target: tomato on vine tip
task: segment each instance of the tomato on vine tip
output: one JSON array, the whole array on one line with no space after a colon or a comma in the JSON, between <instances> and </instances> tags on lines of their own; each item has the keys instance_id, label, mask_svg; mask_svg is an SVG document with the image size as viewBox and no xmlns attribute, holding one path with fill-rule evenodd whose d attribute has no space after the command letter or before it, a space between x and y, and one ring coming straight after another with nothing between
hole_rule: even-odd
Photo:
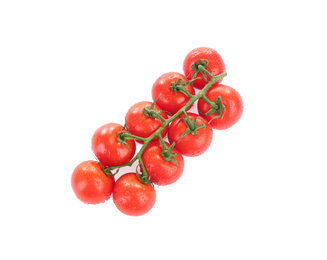
<instances>
[{"instance_id":1,"label":"tomato on vine tip","mask_svg":"<svg viewBox=\"0 0 327 260\"><path fill-rule=\"evenodd\" d=\"M215 50L211 48L205 47L200 47L192 50L187 54L184 60L183 67L184 74L190 81L193 77L197 79L193 82L193 86L198 89L202 89L207 83L210 79L210 76L203 75L203 73L195 71L194 67L191 66L196 62L200 63L207 68L209 72L214 76L216 76L222 73L226 72L225 64L220 54ZM221 78L218 82L222 82Z\"/></svg>"},{"instance_id":2,"label":"tomato on vine tip","mask_svg":"<svg viewBox=\"0 0 327 260\"><path fill-rule=\"evenodd\" d=\"M145 214L151 210L155 203L156 199L156 193L154 187L140 182L135 172L131 172L123 175L116 181L113 191L113 201L118 210L123 213L130 216L140 216Z\"/></svg>"},{"instance_id":3,"label":"tomato on vine tip","mask_svg":"<svg viewBox=\"0 0 327 260\"><path fill-rule=\"evenodd\" d=\"M71 179L71 183L73 191L78 199L87 204L97 204L102 203L109 199L113 191L115 181L113 177L105 175L99 162L97 161L89 160L83 162L76 166L72 174Z\"/></svg>"}]
</instances>

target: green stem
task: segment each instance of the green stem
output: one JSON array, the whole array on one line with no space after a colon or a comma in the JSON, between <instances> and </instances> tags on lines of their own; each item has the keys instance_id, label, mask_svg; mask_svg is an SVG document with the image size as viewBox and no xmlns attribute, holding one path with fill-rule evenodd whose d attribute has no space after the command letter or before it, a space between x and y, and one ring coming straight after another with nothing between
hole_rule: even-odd
<instances>
[{"instance_id":1,"label":"green stem","mask_svg":"<svg viewBox=\"0 0 327 260\"><path fill-rule=\"evenodd\" d=\"M162 147L166 147L166 145L162 136L161 137L161 133L158 137L160 144Z\"/></svg>"},{"instance_id":2,"label":"green stem","mask_svg":"<svg viewBox=\"0 0 327 260\"><path fill-rule=\"evenodd\" d=\"M211 106L216 106L216 104L210 100L205 96L204 95L201 99L205 102Z\"/></svg>"},{"instance_id":3,"label":"green stem","mask_svg":"<svg viewBox=\"0 0 327 260\"><path fill-rule=\"evenodd\" d=\"M211 78L214 77L216 77L208 71L207 70L206 71L204 67L200 65L199 67L198 67L201 72L208 74Z\"/></svg>"},{"instance_id":4,"label":"green stem","mask_svg":"<svg viewBox=\"0 0 327 260\"><path fill-rule=\"evenodd\" d=\"M146 138L141 137L133 135L129 133L124 133L122 136L123 140L136 140L144 142L146 139Z\"/></svg>"},{"instance_id":5,"label":"green stem","mask_svg":"<svg viewBox=\"0 0 327 260\"><path fill-rule=\"evenodd\" d=\"M193 96L190 92L183 88L182 89L181 87L180 92L184 94L189 98L192 98Z\"/></svg>"}]
</instances>

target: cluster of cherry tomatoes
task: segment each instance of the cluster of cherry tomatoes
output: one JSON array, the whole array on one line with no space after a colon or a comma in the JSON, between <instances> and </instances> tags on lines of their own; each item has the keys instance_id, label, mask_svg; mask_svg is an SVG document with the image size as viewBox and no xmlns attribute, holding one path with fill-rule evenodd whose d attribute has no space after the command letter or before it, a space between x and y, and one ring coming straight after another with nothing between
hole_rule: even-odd
<instances>
[{"instance_id":1,"label":"cluster of cherry tomatoes","mask_svg":"<svg viewBox=\"0 0 327 260\"><path fill-rule=\"evenodd\" d=\"M183 66L184 74L173 72L162 74L154 83L152 89L153 102L143 101L134 104L126 113L124 126L116 123L109 123L102 126L95 131L92 137L92 150L98 161L92 160L82 162L74 169L71 180L72 188L78 199L87 204L98 204L106 201L112 196L114 204L122 213L133 216L137 216L145 214L154 206L156 199L154 184L162 186L174 183L181 177L184 167L184 156L199 156L207 150L211 143L213 135L213 129L226 129L232 126L240 119L243 109L243 105L241 97L237 91L231 87L220 83L225 72L225 64L219 53L211 48L201 47L193 50L186 55ZM136 160L139 166L135 172L126 173L115 180L113 171L125 166L131 166ZM197 100L197 114L188 111ZM137 154L136 152L136 143L143 145Z\"/></svg>"}]
</instances>

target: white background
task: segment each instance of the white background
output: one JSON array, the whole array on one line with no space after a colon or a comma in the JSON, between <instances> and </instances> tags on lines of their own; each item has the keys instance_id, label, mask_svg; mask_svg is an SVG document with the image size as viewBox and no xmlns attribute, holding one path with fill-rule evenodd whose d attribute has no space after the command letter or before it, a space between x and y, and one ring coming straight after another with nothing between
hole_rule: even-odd
<instances>
[{"instance_id":1,"label":"white background","mask_svg":"<svg viewBox=\"0 0 327 260\"><path fill-rule=\"evenodd\" d=\"M191 259L315 259L327 259L327 243L326 90L326 17L324 1L160 1L34 1L3 0L0 4L0 102L1 124L0 213L1 259ZM226 131L215 131L212 145L204 155L196 158L185 158L185 171L180 180L172 186L157 188L157 203L148 214L141 217L128 217L117 211L111 200L101 205L89 206L80 202L71 190L70 181L71 174L76 165L85 160L94 159L90 146L90 138L97 127L109 122L123 123L125 114L130 106L141 100L151 100L151 87L156 78L168 71L182 72L183 59L189 51L202 45L216 49L225 61L228 75L222 82L237 89L244 100L244 114L238 124Z\"/></svg>"}]
</instances>

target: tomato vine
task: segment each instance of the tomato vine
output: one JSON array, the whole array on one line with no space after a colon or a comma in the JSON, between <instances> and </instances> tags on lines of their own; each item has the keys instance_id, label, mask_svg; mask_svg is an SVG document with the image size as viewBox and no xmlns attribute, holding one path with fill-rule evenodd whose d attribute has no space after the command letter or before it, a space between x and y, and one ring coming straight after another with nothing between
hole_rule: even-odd
<instances>
[{"instance_id":1,"label":"tomato vine","mask_svg":"<svg viewBox=\"0 0 327 260\"><path fill-rule=\"evenodd\" d=\"M92 136L92 150L97 160L84 161L78 165L73 172L71 180L72 187L76 197L86 204L97 204L107 201L112 194L114 204L122 213L133 216L139 216L148 212L153 206L156 200L154 185L168 185L177 181L182 175L184 168L184 156L194 157L203 154L210 146L213 136L213 129L226 129L232 126L240 119L243 109L243 103L240 95L236 90L226 85L220 84L223 78L227 75L224 62L218 52L210 48L202 47L195 49L188 53L184 60L183 68L184 74L176 72L169 72L162 75L154 82L152 89L152 101L142 101L132 105L126 114L124 126L116 123L108 123L98 128ZM132 166L135 162L139 163L133 172L126 173L115 180L115 176L122 167ZM193 105L196 101L198 114L188 111ZM136 142L143 144L136 153ZM168 141L163 140L166 134Z\"/></svg>"}]
</instances>

